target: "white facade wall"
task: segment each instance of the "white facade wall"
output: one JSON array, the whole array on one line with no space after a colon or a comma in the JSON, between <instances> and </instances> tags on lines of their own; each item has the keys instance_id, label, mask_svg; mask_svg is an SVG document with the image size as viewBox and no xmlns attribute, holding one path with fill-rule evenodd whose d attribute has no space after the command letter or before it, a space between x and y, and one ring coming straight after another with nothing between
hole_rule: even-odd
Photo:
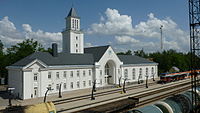
<instances>
[{"instance_id":1,"label":"white facade wall","mask_svg":"<svg viewBox=\"0 0 200 113\"><path fill-rule=\"evenodd\" d=\"M47 86L48 88L50 84L53 90L49 91L48 95L49 94L53 94L57 93L58 95L60 85L61 83L61 90L62 92L67 91L69 91L81 89L88 88L92 87L92 78L93 74L92 69L91 67L85 68L63 69L48 69L48 70L41 67L36 63L37 64L33 64L29 69L33 69L31 71L27 71L23 72L24 76L24 96L19 98L26 99L38 97L42 97L44 96L46 91L47 91ZM37 74L37 80L34 80L34 74ZM49 78L48 79L48 74L51 73L51 77ZM66 77L64 76L64 72L66 72ZM72 89L71 83L73 83L73 87ZM71 76L71 71L73 74L73 76ZM36 94L35 93L35 89L37 89ZM77 74L79 71L79 77ZM79 81L79 85L77 84ZM65 86L66 83L66 88ZM58 77L57 75L58 73Z\"/></svg>"},{"instance_id":2,"label":"white facade wall","mask_svg":"<svg viewBox=\"0 0 200 113\"><path fill-rule=\"evenodd\" d=\"M132 66L134 65L130 66L123 66L123 72L122 70L123 78L125 78L125 72L126 68L128 72L127 75L128 73L128 78L127 82L134 82L138 81L138 78L140 73L140 67L142 70L141 76L142 75L140 79L139 80L147 80L146 79L146 70L148 67L147 76L148 74L148 79L152 79L154 75L154 78L157 78L158 77L157 70L157 65L151 65L145 64L147 65L143 64L145 65L140 65ZM135 69L135 77L133 77L133 69ZM152 69L153 67L153 71L152 73ZM136 79L133 79L134 78Z\"/></svg>"},{"instance_id":3,"label":"white facade wall","mask_svg":"<svg viewBox=\"0 0 200 113\"><path fill-rule=\"evenodd\" d=\"M157 66L156 64L152 65L147 64L145 65L123 65L121 61L119 61L118 57L109 53L111 49L110 47L105 53L98 63L95 64L95 69L93 66L85 67L69 67L71 66L59 68L61 67L48 67L46 68L41 65L37 62L32 65L26 69L22 70L24 71L13 69L9 69L9 87L13 87L15 88L14 93L15 97L19 95L20 98L25 99L40 97L43 97L49 86L50 85L53 90L49 91L48 95L49 94L57 94L58 96L60 84L61 84L61 90L62 92L82 89L87 88L91 88L94 80L98 81L97 82L96 86L98 87L102 87L107 85L118 84L119 84L119 80L118 82L119 77L125 78L124 72L127 68L128 72L128 78L127 82L134 82L138 81L139 71L140 68L142 68L142 78L139 80L146 80L145 76L146 74L146 68L148 68L148 72L149 78L147 79L152 79L152 67L154 70L154 78L158 77L157 72ZM106 80L105 69L105 64L107 63L109 62L113 63L114 69L113 73L111 78L108 78L112 81L108 84ZM135 70L135 79L133 79L133 75L132 73L133 67ZM33 80L35 75L37 75L37 80ZM49 73L51 73L51 77L50 78L48 77ZM66 78L64 74L64 73L66 72ZM123 79L122 78L121 83L123 83ZM73 76L70 74L73 73ZM73 89L72 86L72 82L73 84ZM79 77L78 75L77 73L79 73ZM79 81L79 85L77 84ZM36 93L35 95L35 91L36 89ZM90 72L91 74L88 73ZM65 86L66 83L66 88Z\"/></svg>"},{"instance_id":4,"label":"white facade wall","mask_svg":"<svg viewBox=\"0 0 200 113\"><path fill-rule=\"evenodd\" d=\"M104 54L100 60L95 65L99 66L96 72L96 79L98 83L97 86L103 86L107 85L106 81L105 68L106 63L110 63L110 64L113 68L112 75L114 75L110 78L109 79L111 84L118 84L118 78L120 75L120 73L118 73L118 69L122 70L120 68L120 66L124 63L122 62L121 62L111 47L109 47ZM101 76L100 71L102 71L102 75ZM101 83L102 80L102 85Z\"/></svg>"}]
</instances>

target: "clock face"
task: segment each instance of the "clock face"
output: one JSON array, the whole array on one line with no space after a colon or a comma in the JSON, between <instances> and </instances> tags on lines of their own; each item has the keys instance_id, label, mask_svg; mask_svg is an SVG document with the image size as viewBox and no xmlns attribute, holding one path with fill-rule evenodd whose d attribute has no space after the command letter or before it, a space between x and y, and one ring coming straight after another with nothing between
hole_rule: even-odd
<instances>
[{"instance_id":1,"label":"clock face","mask_svg":"<svg viewBox=\"0 0 200 113\"><path fill-rule=\"evenodd\" d=\"M113 54L112 53L111 49L110 51L109 49L109 55Z\"/></svg>"}]
</instances>

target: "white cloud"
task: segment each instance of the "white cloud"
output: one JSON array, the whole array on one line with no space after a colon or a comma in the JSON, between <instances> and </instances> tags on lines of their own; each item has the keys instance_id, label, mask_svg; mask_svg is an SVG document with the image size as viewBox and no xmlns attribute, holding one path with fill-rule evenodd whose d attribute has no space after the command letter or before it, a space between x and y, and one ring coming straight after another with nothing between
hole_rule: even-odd
<instances>
[{"instance_id":1,"label":"white cloud","mask_svg":"<svg viewBox=\"0 0 200 113\"><path fill-rule=\"evenodd\" d=\"M91 43L85 43L85 45L83 46L87 47L91 47L95 46Z\"/></svg>"},{"instance_id":2,"label":"white cloud","mask_svg":"<svg viewBox=\"0 0 200 113\"><path fill-rule=\"evenodd\" d=\"M125 15L120 14L118 10L109 8L105 11L105 15L100 17L100 21L99 23L95 23L91 25L87 32L89 35L96 34L104 36L108 35L114 37L117 44L123 44L123 45L127 44L127 46L136 48L140 49L144 48L144 50L148 50L155 51L159 50L160 44L160 26L163 25L163 31L164 45L165 49L175 49L179 51L188 51L189 45L189 33L179 28L179 26L170 18L169 17L162 19L155 17L153 13L147 14L148 18L146 21L142 21L137 24L133 27L131 16Z\"/></svg>"},{"instance_id":3,"label":"white cloud","mask_svg":"<svg viewBox=\"0 0 200 113\"><path fill-rule=\"evenodd\" d=\"M0 39L3 43L6 48L10 47L12 45L16 45L14 44L24 41L22 40L33 38L33 39L38 41L39 42L46 48L51 47L51 43L54 42L58 43L60 52L61 50L61 42L62 36L60 32L55 33L49 32L45 32L41 30L33 31L32 32L32 27L28 24L24 24L22 25L23 31L21 32L15 27L14 23L10 21L8 17L4 17L1 21L0 19Z\"/></svg>"},{"instance_id":4,"label":"white cloud","mask_svg":"<svg viewBox=\"0 0 200 113\"><path fill-rule=\"evenodd\" d=\"M115 36L115 40L120 44L125 44L130 43L134 44L135 43L139 43L139 40L137 40L133 38L132 38L129 36Z\"/></svg>"},{"instance_id":5,"label":"white cloud","mask_svg":"<svg viewBox=\"0 0 200 113\"><path fill-rule=\"evenodd\" d=\"M101 15L100 21L101 22L97 24L97 23L92 24L90 29L88 31L89 34L104 34L108 35L119 34L117 33L122 34L126 34L128 30L129 31L132 30L132 20L130 16L124 15L120 15L118 11L119 10L113 9L108 8L105 13L106 17L102 17Z\"/></svg>"},{"instance_id":6,"label":"white cloud","mask_svg":"<svg viewBox=\"0 0 200 113\"><path fill-rule=\"evenodd\" d=\"M22 26L25 32L32 32L32 27L28 24L22 24Z\"/></svg>"}]
</instances>

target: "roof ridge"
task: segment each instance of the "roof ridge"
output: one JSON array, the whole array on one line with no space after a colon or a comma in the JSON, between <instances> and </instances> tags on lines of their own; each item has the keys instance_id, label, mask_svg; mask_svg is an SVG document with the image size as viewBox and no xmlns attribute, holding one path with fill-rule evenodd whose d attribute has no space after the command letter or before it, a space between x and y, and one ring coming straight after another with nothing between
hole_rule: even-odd
<instances>
[{"instance_id":1,"label":"roof ridge","mask_svg":"<svg viewBox=\"0 0 200 113\"><path fill-rule=\"evenodd\" d=\"M87 47L83 49L97 48L104 47L109 47L111 45L105 45L103 46L99 46Z\"/></svg>"}]
</instances>

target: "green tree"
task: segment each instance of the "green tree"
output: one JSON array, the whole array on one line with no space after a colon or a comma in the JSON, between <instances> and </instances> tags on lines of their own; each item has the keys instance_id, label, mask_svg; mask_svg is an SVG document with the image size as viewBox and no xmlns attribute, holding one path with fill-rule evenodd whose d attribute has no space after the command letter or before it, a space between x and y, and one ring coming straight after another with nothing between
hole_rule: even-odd
<instances>
[{"instance_id":1,"label":"green tree","mask_svg":"<svg viewBox=\"0 0 200 113\"><path fill-rule=\"evenodd\" d=\"M3 54L3 46L4 46L2 42L1 41L0 39L0 54Z\"/></svg>"},{"instance_id":2,"label":"green tree","mask_svg":"<svg viewBox=\"0 0 200 113\"><path fill-rule=\"evenodd\" d=\"M45 50L40 43L37 42L39 41L35 41L32 39L27 39L22 42L12 46L9 48L7 48L7 58L10 59L8 63L8 65L10 65L23 58L37 51L43 51Z\"/></svg>"},{"instance_id":3,"label":"green tree","mask_svg":"<svg viewBox=\"0 0 200 113\"><path fill-rule=\"evenodd\" d=\"M135 51L134 50L134 55L139 56L145 58L149 57L148 56L143 50L143 49Z\"/></svg>"},{"instance_id":4,"label":"green tree","mask_svg":"<svg viewBox=\"0 0 200 113\"><path fill-rule=\"evenodd\" d=\"M118 55L132 55L132 51L130 50L129 50L125 52L120 52L116 54Z\"/></svg>"},{"instance_id":5,"label":"green tree","mask_svg":"<svg viewBox=\"0 0 200 113\"><path fill-rule=\"evenodd\" d=\"M42 46L41 44L36 41L35 41L32 39L27 39L22 42L12 46L9 48L7 48L7 50L6 54L3 54L2 58L0 55L0 61L1 59L0 66L0 75L1 77L5 77L7 80L7 75L8 75L7 71L6 66L8 66L12 64L29 55L37 51L45 51L45 50Z\"/></svg>"}]
</instances>

